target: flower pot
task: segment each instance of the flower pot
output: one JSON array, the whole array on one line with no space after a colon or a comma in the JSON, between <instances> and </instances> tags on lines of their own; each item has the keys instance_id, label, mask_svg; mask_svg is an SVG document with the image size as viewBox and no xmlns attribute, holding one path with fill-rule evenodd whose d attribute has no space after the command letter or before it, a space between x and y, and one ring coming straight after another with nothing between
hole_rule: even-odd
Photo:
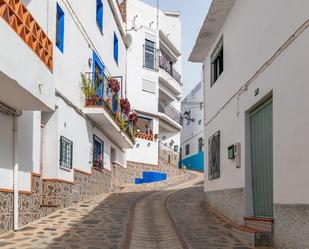
<instances>
[{"instance_id":1,"label":"flower pot","mask_svg":"<svg viewBox=\"0 0 309 249\"><path fill-rule=\"evenodd\" d=\"M96 100L94 99L86 99L86 106L95 106L96 104Z\"/></svg>"}]
</instances>

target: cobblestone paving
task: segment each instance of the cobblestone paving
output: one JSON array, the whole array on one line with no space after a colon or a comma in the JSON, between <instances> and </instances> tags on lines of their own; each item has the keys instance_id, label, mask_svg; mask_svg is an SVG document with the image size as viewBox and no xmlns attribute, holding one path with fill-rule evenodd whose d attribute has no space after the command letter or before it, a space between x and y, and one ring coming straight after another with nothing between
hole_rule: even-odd
<instances>
[{"instance_id":1,"label":"cobblestone paving","mask_svg":"<svg viewBox=\"0 0 309 249\"><path fill-rule=\"evenodd\" d=\"M230 232L230 227L212 213L200 205L203 194L202 186L197 185L203 178L202 174L195 174L189 172L185 175L162 182L124 188L121 193L101 195L90 200L79 203L71 207L56 212L51 215L25 226L18 232L11 232L0 235L0 249L7 249L124 249L150 249L154 248L171 249L185 249L189 248L196 249L246 249L250 248L233 238Z\"/></svg>"},{"instance_id":2,"label":"cobblestone paving","mask_svg":"<svg viewBox=\"0 0 309 249\"><path fill-rule=\"evenodd\" d=\"M196 249L250 249L253 247L246 244L233 237L230 224L226 224L222 219L205 207L203 200L203 184L198 184L195 186L181 190L170 196L167 203L167 206L175 220L177 226L181 231L190 247ZM266 249L261 247L255 247L255 249Z\"/></svg>"},{"instance_id":3,"label":"cobblestone paving","mask_svg":"<svg viewBox=\"0 0 309 249\"><path fill-rule=\"evenodd\" d=\"M155 183L133 187L129 187L125 189L120 193L101 195L68 208L56 212L51 215L30 224L22 228L17 232L11 232L0 235L0 249L69 249L73 248L92 249L116 249L124 247L126 230L130 213L139 199L147 195L153 191L161 190L178 184L195 176L189 173L184 176L175 178L159 183Z\"/></svg>"}]
</instances>

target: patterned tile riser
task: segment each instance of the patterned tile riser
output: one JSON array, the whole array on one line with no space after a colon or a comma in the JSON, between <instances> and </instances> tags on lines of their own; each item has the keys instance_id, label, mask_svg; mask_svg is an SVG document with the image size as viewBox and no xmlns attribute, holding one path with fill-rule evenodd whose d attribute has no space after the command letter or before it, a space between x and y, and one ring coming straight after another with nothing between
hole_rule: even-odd
<instances>
[{"instance_id":1,"label":"patterned tile riser","mask_svg":"<svg viewBox=\"0 0 309 249\"><path fill-rule=\"evenodd\" d=\"M22 226L40 218L50 214L57 210L67 207L73 204L73 201L78 201L88 199L99 194L111 192L111 172L105 170L101 171L93 170L92 175L88 175L80 172L75 172L74 177L74 184L67 183L65 182L41 180L41 178L37 176L32 177L32 194L19 194L19 225ZM13 193L0 192L0 233L13 229ZM79 188L78 194L74 198L73 193L74 195L73 188ZM56 205L56 207L41 207L41 204L46 205Z\"/></svg>"}]
</instances>

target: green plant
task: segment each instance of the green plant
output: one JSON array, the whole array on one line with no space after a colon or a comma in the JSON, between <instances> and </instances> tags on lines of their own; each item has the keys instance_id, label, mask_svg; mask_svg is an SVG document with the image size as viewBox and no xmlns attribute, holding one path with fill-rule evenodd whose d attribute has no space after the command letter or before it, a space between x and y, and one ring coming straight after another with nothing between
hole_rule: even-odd
<instances>
[{"instance_id":1,"label":"green plant","mask_svg":"<svg viewBox=\"0 0 309 249\"><path fill-rule=\"evenodd\" d=\"M94 99L96 95L98 87L98 84L95 80L94 85L90 77L85 74L81 74L82 80L82 85L81 89L84 94L86 99Z\"/></svg>"}]
</instances>

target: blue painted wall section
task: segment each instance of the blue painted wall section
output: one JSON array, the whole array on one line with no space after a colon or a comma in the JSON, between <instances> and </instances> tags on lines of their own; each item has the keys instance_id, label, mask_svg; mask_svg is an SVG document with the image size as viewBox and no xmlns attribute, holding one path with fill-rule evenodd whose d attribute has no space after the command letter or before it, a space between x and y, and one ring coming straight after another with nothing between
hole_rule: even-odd
<instances>
[{"instance_id":1,"label":"blue painted wall section","mask_svg":"<svg viewBox=\"0 0 309 249\"><path fill-rule=\"evenodd\" d=\"M186 167L186 169L199 171L204 172L204 152L200 152L184 159L180 162L180 166L183 165L187 166Z\"/></svg>"},{"instance_id":2,"label":"blue painted wall section","mask_svg":"<svg viewBox=\"0 0 309 249\"><path fill-rule=\"evenodd\" d=\"M155 182L162 181L167 179L167 177L166 173L156 172L145 171L144 173L143 171L143 178L135 178L135 184L139 184Z\"/></svg>"}]
</instances>

